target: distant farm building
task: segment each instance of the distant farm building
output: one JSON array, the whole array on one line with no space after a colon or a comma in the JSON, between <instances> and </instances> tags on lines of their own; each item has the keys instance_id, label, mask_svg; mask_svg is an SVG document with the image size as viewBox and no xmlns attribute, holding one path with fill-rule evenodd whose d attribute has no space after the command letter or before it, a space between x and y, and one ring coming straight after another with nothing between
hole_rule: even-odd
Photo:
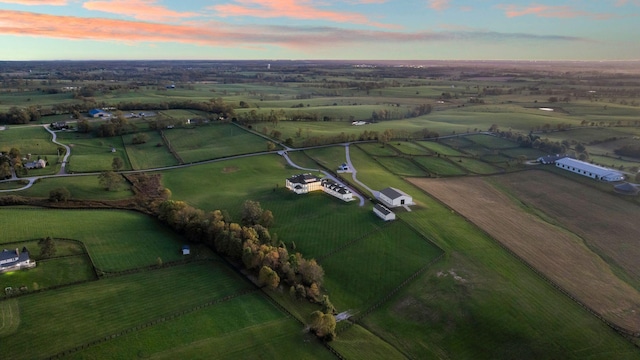
<instances>
[{"instance_id":1,"label":"distant farm building","mask_svg":"<svg viewBox=\"0 0 640 360\"><path fill-rule=\"evenodd\" d=\"M386 221L391 221L396 219L396 215L391 210L384 206L380 204L375 204L373 210L373 211L377 216Z\"/></svg>"},{"instance_id":2,"label":"distant farm building","mask_svg":"<svg viewBox=\"0 0 640 360\"><path fill-rule=\"evenodd\" d=\"M345 186L330 179L321 179L311 174L307 173L308 174L301 174L293 176L287 179L285 184L286 188L298 194L304 194L315 191L322 191L344 201L349 201L354 200L352 192Z\"/></svg>"},{"instance_id":3,"label":"distant farm building","mask_svg":"<svg viewBox=\"0 0 640 360\"><path fill-rule=\"evenodd\" d=\"M567 157L555 161L555 166L562 169L598 180L609 182L624 181L624 175L617 171L578 160Z\"/></svg>"},{"instance_id":4,"label":"distant farm building","mask_svg":"<svg viewBox=\"0 0 640 360\"><path fill-rule=\"evenodd\" d=\"M190 246L188 245L183 245L182 250L182 255L190 255Z\"/></svg>"},{"instance_id":5,"label":"distant farm building","mask_svg":"<svg viewBox=\"0 0 640 360\"><path fill-rule=\"evenodd\" d=\"M566 157L568 156L563 154L561 155L548 155L540 157L537 160L539 163L547 165L549 164L553 164L558 160Z\"/></svg>"},{"instance_id":6,"label":"distant farm building","mask_svg":"<svg viewBox=\"0 0 640 360\"><path fill-rule=\"evenodd\" d=\"M626 182L625 183L619 184L614 186L614 191L619 194L637 196L639 192L640 194L640 185L638 184L634 184Z\"/></svg>"},{"instance_id":7,"label":"distant farm building","mask_svg":"<svg viewBox=\"0 0 640 360\"><path fill-rule=\"evenodd\" d=\"M98 118L99 117L109 117L110 115L111 114L101 109L91 109L88 113L90 117Z\"/></svg>"},{"instance_id":8,"label":"distant farm building","mask_svg":"<svg viewBox=\"0 0 640 360\"><path fill-rule=\"evenodd\" d=\"M40 160L25 163L24 166L27 169L36 169L45 168L46 166L46 161L42 159L38 159Z\"/></svg>"},{"instance_id":9,"label":"distant farm building","mask_svg":"<svg viewBox=\"0 0 640 360\"><path fill-rule=\"evenodd\" d=\"M66 122L62 121L60 122L54 122L50 124L50 128L53 130L64 130L69 128L68 124Z\"/></svg>"},{"instance_id":10,"label":"distant farm building","mask_svg":"<svg viewBox=\"0 0 640 360\"><path fill-rule=\"evenodd\" d=\"M390 187L380 191L379 198L386 206L391 207L396 207L408 205L414 205L412 197L402 191L392 187Z\"/></svg>"},{"instance_id":11,"label":"distant farm building","mask_svg":"<svg viewBox=\"0 0 640 360\"><path fill-rule=\"evenodd\" d=\"M347 163L343 163L338 167L337 172L340 173L351 172L351 170L348 164Z\"/></svg>"},{"instance_id":12,"label":"distant farm building","mask_svg":"<svg viewBox=\"0 0 640 360\"><path fill-rule=\"evenodd\" d=\"M0 273L17 270L32 268L36 266L36 262L31 260L28 250L24 246L21 253L17 247L15 250L10 250L4 249L0 254Z\"/></svg>"}]
</instances>

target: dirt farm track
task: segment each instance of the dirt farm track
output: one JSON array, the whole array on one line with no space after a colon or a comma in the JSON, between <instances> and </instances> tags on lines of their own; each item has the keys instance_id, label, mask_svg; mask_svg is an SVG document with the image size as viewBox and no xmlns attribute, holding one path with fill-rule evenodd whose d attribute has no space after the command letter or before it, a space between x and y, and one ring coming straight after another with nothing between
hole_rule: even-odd
<instances>
[{"instance_id":1,"label":"dirt farm track","mask_svg":"<svg viewBox=\"0 0 640 360\"><path fill-rule=\"evenodd\" d=\"M408 180L438 199L482 229L574 297L612 323L634 333L640 333L640 292L620 278L612 271L612 266L636 279L640 271L637 262L640 238L640 209L635 205L562 177L543 171L530 171L521 173L482 178L430 179L422 178Z\"/></svg>"}]
</instances>

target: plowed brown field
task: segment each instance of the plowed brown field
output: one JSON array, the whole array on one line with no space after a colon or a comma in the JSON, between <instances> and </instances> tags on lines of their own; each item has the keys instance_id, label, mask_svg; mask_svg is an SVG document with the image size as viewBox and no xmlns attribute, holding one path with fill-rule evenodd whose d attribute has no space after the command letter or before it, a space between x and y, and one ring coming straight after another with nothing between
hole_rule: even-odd
<instances>
[{"instance_id":1,"label":"plowed brown field","mask_svg":"<svg viewBox=\"0 0 640 360\"><path fill-rule=\"evenodd\" d=\"M524 211L513 200L481 178L433 179L419 178L409 180L474 223L577 299L612 323L633 332L640 332L640 293L615 275L608 264L586 246L579 237L568 231L544 221L537 216ZM527 183L525 187L534 186L543 187L553 199L554 181L565 180L553 175L540 172L547 178ZM572 199L576 200L584 197L584 191L595 191L579 184L572 183L576 188ZM524 187L516 178L510 181L512 175L505 175L506 181ZM517 176L533 177L531 171ZM559 196L558 201L572 201Z\"/></svg>"}]
</instances>

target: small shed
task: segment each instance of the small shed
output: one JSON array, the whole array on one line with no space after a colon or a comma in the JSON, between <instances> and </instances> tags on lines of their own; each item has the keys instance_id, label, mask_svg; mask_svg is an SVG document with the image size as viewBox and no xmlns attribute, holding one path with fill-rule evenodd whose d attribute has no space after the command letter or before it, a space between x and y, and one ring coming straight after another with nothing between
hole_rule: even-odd
<instances>
[{"instance_id":1,"label":"small shed","mask_svg":"<svg viewBox=\"0 0 640 360\"><path fill-rule=\"evenodd\" d=\"M375 204L377 205L374 205L373 211L377 216L386 221L396 220L396 215L391 210L384 206L380 204Z\"/></svg>"},{"instance_id":2,"label":"small shed","mask_svg":"<svg viewBox=\"0 0 640 360\"><path fill-rule=\"evenodd\" d=\"M182 248L182 254L185 255L190 255L190 246L188 245L183 245Z\"/></svg>"}]
</instances>

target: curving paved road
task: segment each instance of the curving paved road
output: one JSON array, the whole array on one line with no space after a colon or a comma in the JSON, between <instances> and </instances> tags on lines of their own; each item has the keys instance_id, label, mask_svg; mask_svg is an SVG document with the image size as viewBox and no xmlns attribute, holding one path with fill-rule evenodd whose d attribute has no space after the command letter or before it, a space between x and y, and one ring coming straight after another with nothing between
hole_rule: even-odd
<instances>
[{"instance_id":1,"label":"curving paved road","mask_svg":"<svg viewBox=\"0 0 640 360\"><path fill-rule=\"evenodd\" d=\"M346 160L348 165L352 172L352 178L354 182L355 182L364 188L368 191L373 195L373 197L377 199L379 196L379 192L371 189L365 184L359 180L357 178L357 171L356 169L353 165L350 158L349 146L350 144L348 143L346 144L345 145L345 150Z\"/></svg>"},{"instance_id":2,"label":"curving paved road","mask_svg":"<svg viewBox=\"0 0 640 360\"><path fill-rule=\"evenodd\" d=\"M58 145L63 146L66 150L66 152L62 162L60 171L59 171L58 175L62 175L67 174L66 171L66 165L71 152L71 148L68 146L64 144L57 141L57 136L56 132L52 131L47 125L43 125L43 126L47 132L48 131L52 136L52 142Z\"/></svg>"}]
</instances>

